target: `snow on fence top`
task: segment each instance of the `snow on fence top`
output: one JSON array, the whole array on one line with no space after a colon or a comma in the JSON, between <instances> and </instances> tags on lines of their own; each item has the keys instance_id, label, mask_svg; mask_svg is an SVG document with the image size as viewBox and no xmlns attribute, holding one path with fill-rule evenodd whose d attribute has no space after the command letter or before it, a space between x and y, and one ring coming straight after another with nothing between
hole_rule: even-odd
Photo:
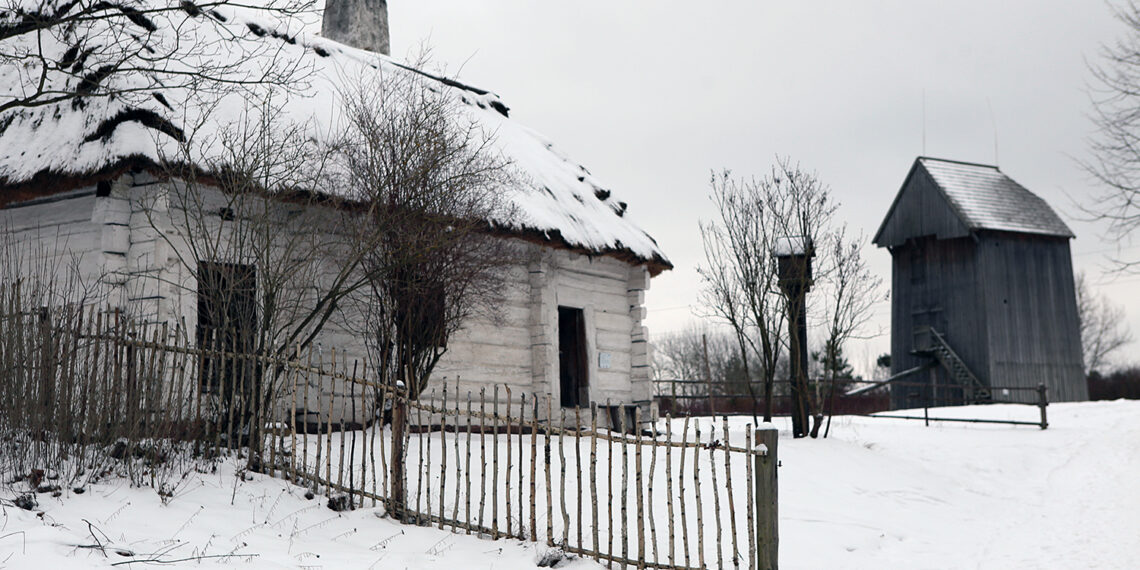
<instances>
[{"instance_id":1,"label":"snow on fence top","mask_svg":"<svg viewBox=\"0 0 1140 570\"><path fill-rule=\"evenodd\" d=\"M9 33L30 17L41 18L80 9L61 1L14 0L25 8L0 12L1 53L33 55L24 59L5 57L0 62L0 104L27 96L39 81L42 68L35 56L41 49L51 67L45 77L47 94L81 92L86 96L30 107L17 107L0 115L0 192L53 192L108 176L125 168L152 165L162 156L190 153L186 160L208 172L222 158L217 139L222 132L257 114L266 99L274 102L274 123L300 125L316 140L329 137L343 118L342 94L390 78L413 77L456 102L464 117L494 138L490 145L514 165L522 182L507 190L518 211L511 220L489 220L514 232L572 248L646 262L654 274L672 266L653 239L629 219L626 205L582 166L569 159L543 137L508 118L508 107L493 93L420 72L383 55L352 48L305 32L301 20L275 12L219 3L203 4L172 0L130 0L100 5L107 17L81 19L70 27L59 25L46 34ZM139 68L129 73L106 72L115 68ZM183 142L195 140L188 152Z\"/></svg>"}]
</instances>

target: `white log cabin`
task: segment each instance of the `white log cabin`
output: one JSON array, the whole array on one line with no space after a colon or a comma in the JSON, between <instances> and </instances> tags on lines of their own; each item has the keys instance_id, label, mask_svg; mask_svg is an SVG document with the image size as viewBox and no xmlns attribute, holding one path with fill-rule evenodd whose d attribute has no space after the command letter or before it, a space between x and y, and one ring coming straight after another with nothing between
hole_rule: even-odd
<instances>
[{"instance_id":1,"label":"white log cabin","mask_svg":"<svg viewBox=\"0 0 1140 570\"><path fill-rule=\"evenodd\" d=\"M298 24L239 7L221 6L208 13L191 10L160 13L147 22L150 34L131 34L141 16L85 25L121 27L117 36L176 55L178 35L221 45L227 33L242 41L234 48L185 53L178 63L189 69L212 64L210 58L231 57L226 73L243 74L281 66L304 70L301 79L277 97L273 120L321 132L337 123L338 98L349 78L369 80L413 73L458 102L467 117L495 135L490 143L522 174L507 195L517 214L500 234L525 253L501 296L500 320L472 319L452 339L432 379L477 394L480 388L507 384L518 393L549 395L555 407L612 406L612 415L639 407L645 421L653 416L644 304L651 277L672 267L653 239L635 224L622 201L578 163L572 161L541 136L509 119L507 106L495 94L411 69L387 56L387 3L373 0L366 5L330 6L339 16L327 20L322 35L308 33ZM168 197L184 182L156 168L190 130L215 136L250 111L252 94L269 92L259 86L219 93L212 101L185 85L163 88L153 77L113 76L117 89L140 88L142 95L104 96L97 94L41 106L10 110L0 116L0 224L7 241L28 264L7 268L6 279L25 271L49 271L47 277L81 284L83 299L116 308L143 322L183 324L184 334L194 336L202 284L189 282L181 248L188 236L163 235L177 232L176 226L155 219L181 207ZM317 340L322 347L338 347L342 361L365 356L362 343L343 327L329 325ZM215 170L222 159L210 145L200 145L186 159L202 172ZM63 89L74 89L83 74L69 73L50 76ZM67 42L53 41L45 46L57 60L67 59ZM343 398L345 387L321 386L324 397ZM224 233L227 220L222 211L210 223ZM222 191L213 188L202 200L224 202ZM241 263L242 259L211 259L215 262ZM21 86L6 84L0 90L18 90ZM371 24L361 25L361 9Z\"/></svg>"}]
</instances>

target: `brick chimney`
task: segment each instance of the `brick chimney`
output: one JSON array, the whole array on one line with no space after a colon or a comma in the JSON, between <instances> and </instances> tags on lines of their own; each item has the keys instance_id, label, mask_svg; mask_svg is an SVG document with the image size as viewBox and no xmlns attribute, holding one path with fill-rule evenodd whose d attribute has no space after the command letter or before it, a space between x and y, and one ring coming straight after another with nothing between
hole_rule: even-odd
<instances>
[{"instance_id":1,"label":"brick chimney","mask_svg":"<svg viewBox=\"0 0 1140 570\"><path fill-rule=\"evenodd\" d=\"M354 47L384 54L390 55L387 0L326 0L323 16L321 34L325 37Z\"/></svg>"}]
</instances>

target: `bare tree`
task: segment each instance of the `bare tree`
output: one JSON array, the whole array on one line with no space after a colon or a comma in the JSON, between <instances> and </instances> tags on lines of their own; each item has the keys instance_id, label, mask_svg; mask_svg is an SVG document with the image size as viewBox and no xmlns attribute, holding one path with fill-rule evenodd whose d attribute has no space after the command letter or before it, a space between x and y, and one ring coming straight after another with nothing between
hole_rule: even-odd
<instances>
[{"instance_id":1,"label":"bare tree","mask_svg":"<svg viewBox=\"0 0 1140 570\"><path fill-rule=\"evenodd\" d=\"M195 92L223 92L267 84L286 86L296 81L297 63L274 57L289 37L275 38L281 33L237 20L238 15L261 14L268 22L314 10L311 0L271 0L262 4L242 6L221 0L202 1L124 0L109 2L101 0L49 1L31 0L0 0L0 75L8 78L8 84L0 87L0 112L96 98L114 99L131 108L153 100L153 94L182 89ZM204 34L199 27L213 28ZM263 36L276 34L267 42Z\"/></svg>"},{"instance_id":2,"label":"bare tree","mask_svg":"<svg viewBox=\"0 0 1140 570\"><path fill-rule=\"evenodd\" d=\"M337 154L349 199L364 206L361 235L370 236L360 265L367 284L357 305L364 316L362 329L381 380L390 386L402 381L413 399L423 391L437 363L446 352L449 338L476 314L494 318L507 267L519 261L520 246L497 234L511 223L515 208L506 198L511 177L508 163L491 149L492 135L481 130L450 92L440 90L428 77L408 72L370 85L366 84L345 95L346 125Z\"/></svg>"},{"instance_id":3,"label":"bare tree","mask_svg":"<svg viewBox=\"0 0 1140 570\"><path fill-rule=\"evenodd\" d=\"M765 388L765 421L771 420L772 388L783 348L788 347L789 339L785 325L796 327L800 323L788 323L787 301L780 293L771 255L779 240L791 238L820 250L815 278L817 295L825 299L826 345L837 354L869 317L879 280L871 276L861 256L862 239L849 240L844 227L835 227L834 218L838 205L831 197L830 189L814 174L785 158L778 157L769 174L760 180L736 180L728 173L713 176L712 198L717 207L719 220L701 225L707 260L698 270L703 279L702 301L712 314L732 327L743 352L746 346L755 356ZM818 383L808 404L816 423L812 433L817 433L822 419L822 393Z\"/></svg>"},{"instance_id":4,"label":"bare tree","mask_svg":"<svg viewBox=\"0 0 1140 570\"><path fill-rule=\"evenodd\" d=\"M1126 323L1126 314L1123 307L1112 303L1107 297L1096 294L1089 286L1085 275L1081 273L1076 277L1076 295L1083 359L1086 376L1094 371L1103 373L1113 354L1117 353L1120 349L1133 341L1133 336Z\"/></svg>"},{"instance_id":5,"label":"bare tree","mask_svg":"<svg viewBox=\"0 0 1140 570\"><path fill-rule=\"evenodd\" d=\"M728 171L713 175L710 182L712 197L720 219L700 225L707 263L697 267L704 284L700 294L702 303L715 317L727 323L733 330L745 367L745 376L750 379L752 374L747 365L749 351L756 354L761 382L764 387L764 421L770 421L772 415L774 382L782 347L781 335L785 316L783 299L778 292L769 253L777 238L779 226L776 189L769 178L763 181L734 179Z\"/></svg>"},{"instance_id":6,"label":"bare tree","mask_svg":"<svg viewBox=\"0 0 1140 570\"><path fill-rule=\"evenodd\" d=\"M1108 234L1117 243L1128 243L1140 226L1140 7L1135 0L1123 0L1113 8L1116 17L1127 29L1115 42L1102 46L1101 63L1090 66L1096 85L1093 89L1093 118L1098 130L1090 141L1092 158L1083 162L1083 166L1102 185L1102 190L1091 196L1083 208L1089 214L1108 223ZM1114 260L1122 270L1135 270L1139 261L1120 256L1119 252Z\"/></svg>"}]
</instances>

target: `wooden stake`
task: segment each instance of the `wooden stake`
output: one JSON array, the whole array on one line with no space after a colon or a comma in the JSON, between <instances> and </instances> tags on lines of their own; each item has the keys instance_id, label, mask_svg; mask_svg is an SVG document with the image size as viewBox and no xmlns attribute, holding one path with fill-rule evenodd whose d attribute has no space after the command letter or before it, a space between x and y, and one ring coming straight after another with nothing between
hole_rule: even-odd
<instances>
[{"instance_id":1,"label":"wooden stake","mask_svg":"<svg viewBox=\"0 0 1140 570\"><path fill-rule=\"evenodd\" d=\"M716 439L715 424L710 429L710 440L708 448L709 453L711 480L712 485L711 490L713 494L714 502L714 510L715 528L717 545L716 549L717 563L717 568L724 568L722 553L722 529L720 499L720 489L717 484L715 451L716 445ZM725 417L725 425L727 425L727 417Z\"/></svg>"},{"instance_id":2,"label":"wooden stake","mask_svg":"<svg viewBox=\"0 0 1140 570\"><path fill-rule=\"evenodd\" d=\"M645 568L644 561L646 560L645 543L644 510L644 498L642 468L642 438L638 431L638 427L640 423L640 408L635 405L634 410L635 464L635 476L637 516L636 523L638 547L638 561L643 563L638 568Z\"/></svg>"},{"instance_id":3,"label":"wooden stake","mask_svg":"<svg viewBox=\"0 0 1140 570\"><path fill-rule=\"evenodd\" d=\"M680 452L678 475L678 493L682 534L682 548L685 560L685 567L690 565L690 557L686 511L686 501L684 489L685 459L686 451L688 444L687 436L690 418L686 417L683 425L682 438L683 445Z\"/></svg>"},{"instance_id":4,"label":"wooden stake","mask_svg":"<svg viewBox=\"0 0 1140 570\"><path fill-rule=\"evenodd\" d=\"M672 465L671 457L672 441L672 434L671 430L672 420L671 414L667 413L666 418L666 439L667 445L665 450L666 456L665 460L666 470L666 485L668 532L667 531L668 542L668 562L670 566L675 566L675 559L674 555L675 551L674 514L673 504Z\"/></svg>"},{"instance_id":5,"label":"wooden stake","mask_svg":"<svg viewBox=\"0 0 1140 570\"><path fill-rule=\"evenodd\" d=\"M553 506L551 486L551 443L550 432L552 421L551 400L548 395L543 397L546 401L546 414L547 428L544 434L544 462L547 528L547 542L548 546L554 546L553 529Z\"/></svg>"},{"instance_id":6,"label":"wooden stake","mask_svg":"<svg viewBox=\"0 0 1140 570\"><path fill-rule=\"evenodd\" d=\"M432 471L431 462L431 446L432 422L431 413L430 409L428 415L428 420L424 426L421 422L421 429L426 430L426 435L427 441L424 446L426 449L425 456L425 471L423 477L425 480L424 484L425 494L425 509L423 512L427 518L427 523L430 523L430 518L433 512L431 495L432 491L430 484ZM436 399L434 389L429 394L429 402L432 402L432 408ZM441 428L441 439L444 433Z\"/></svg>"},{"instance_id":7,"label":"wooden stake","mask_svg":"<svg viewBox=\"0 0 1140 570\"><path fill-rule=\"evenodd\" d=\"M531 435L530 488L531 509L530 510L530 538L531 542L537 542L537 530L536 513L538 501L538 496L536 490L537 457L538 407L538 398L537 394L533 394Z\"/></svg>"},{"instance_id":8,"label":"wooden stake","mask_svg":"<svg viewBox=\"0 0 1140 570\"><path fill-rule=\"evenodd\" d=\"M424 465L425 459L425 455L430 454L430 448L425 452L423 413L422 407L417 399L414 405L416 411L415 417L416 417L417 451L419 456L417 471L416 492L416 506L415 510L417 519L421 516L421 513L426 513L422 510L422 499L424 494L424 488L427 484ZM409 400L409 406L413 405ZM430 508L427 512L430 516ZM430 493L430 487L427 492ZM428 444L430 446L430 441L429 439Z\"/></svg>"},{"instance_id":9,"label":"wooden stake","mask_svg":"<svg viewBox=\"0 0 1140 570\"><path fill-rule=\"evenodd\" d=\"M754 494L753 490L755 485L753 469L754 459L752 455L754 454L752 424L746 424L745 431L745 447L749 455L745 459L746 493L746 521L749 549L748 565L750 570L757 568L756 539L755 515L754 508Z\"/></svg>"},{"instance_id":10,"label":"wooden stake","mask_svg":"<svg viewBox=\"0 0 1140 570\"><path fill-rule=\"evenodd\" d=\"M628 430L627 421L627 416L624 406L619 406L619 420L621 439L622 464L621 469L621 546L623 559L629 559L628 544L629 528L628 530L628 512L629 464L628 459L630 446L627 437ZM624 562L621 568L625 568Z\"/></svg>"},{"instance_id":11,"label":"wooden stake","mask_svg":"<svg viewBox=\"0 0 1140 570\"><path fill-rule=\"evenodd\" d=\"M730 531L732 554L732 561L735 568L739 568L740 564L739 548L738 543L737 530L731 473L731 452L729 424L727 415L723 417L723 433L725 464L725 475L727 495L727 500L729 511Z\"/></svg>"},{"instance_id":12,"label":"wooden stake","mask_svg":"<svg viewBox=\"0 0 1140 570\"><path fill-rule=\"evenodd\" d=\"M597 406L596 402L591 402L591 443L590 466L590 483L592 514L593 542L594 557L596 562L600 560L599 554L600 550L599 533L598 524L599 526L599 508L597 492L596 472L597 456Z\"/></svg>"},{"instance_id":13,"label":"wooden stake","mask_svg":"<svg viewBox=\"0 0 1140 570\"><path fill-rule=\"evenodd\" d=\"M493 391L493 442L492 449L493 453L492 478L491 491L492 489L492 513L491 517L492 539L496 541L499 537L498 516L498 481L499 447L498 432L501 421L499 413L499 386L496 384Z\"/></svg>"},{"instance_id":14,"label":"wooden stake","mask_svg":"<svg viewBox=\"0 0 1140 570\"><path fill-rule=\"evenodd\" d=\"M455 454L455 490L453 507L452 512L452 526L458 529L460 522L458 517L462 487L461 483L463 472L460 453L459 434L460 403L459 399L460 391L459 380L457 377L456 384L454 416L455 420L453 446Z\"/></svg>"},{"instance_id":15,"label":"wooden stake","mask_svg":"<svg viewBox=\"0 0 1140 570\"><path fill-rule=\"evenodd\" d=\"M704 555L705 551L703 539L703 504L701 496L701 487L699 474L700 464L700 442L701 434L698 420L695 424L695 440L698 446L694 448L693 455L693 476L695 496L696 514L697 543L698 561L699 567L705 568L705 559Z\"/></svg>"},{"instance_id":16,"label":"wooden stake","mask_svg":"<svg viewBox=\"0 0 1140 570\"><path fill-rule=\"evenodd\" d=\"M507 536L513 536L512 532L511 487L512 447L511 420L512 393L509 386L505 386L506 398L507 398L506 419L507 434L506 443L506 466L505 489L505 503L506 512L505 531Z\"/></svg>"},{"instance_id":17,"label":"wooden stake","mask_svg":"<svg viewBox=\"0 0 1140 570\"><path fill-rule=\"evenodd\" d=\"M581 438L582 424L581 419L580 406L574 407L575 418L574 449L576 462L575 477L576 481L577 499L576 503L577 539L576 545L579 547L584 547L582 536L582 527L584 522L582 511L582 477Z\"/></svg>"},{"instance_id":18,"label":"wooden stake","mask_svg":"<svg viewBox=\"0 0 1140 570\"><path fill-rule=\"evenodd\" d=\"M440 505L440 511L438 527L441 531L444 527L444 521L446 517L445 503L446 493L447 459L447 443L446 445L447 433L446 427L447 419L447 382L444 380L443 385L441 407L441 470L439 499Z\"/></svg>"},{"instance_id":19,"label":"wooden stake","mask_svg":"<svg viewBox=\"0 0 1140 570\"><path fill-rule=\"evenodd\" d=\"M657 434L655 424L653 428L653 435L654 439L650 440L651 445L650 460L650 464L648 478L646 503L647 511L647 518L649 522L650 540L650 544L652 552L652 558L654 562L659 562L657 537L655 525L654 504L653 489L654 491L654 478L657 461L657 450L660 443L656 440Z\"/></svg>"},{"instance_id":20,"label":"wooden stake","mask_svg":"<svg viewBox=\"0 0 1140 570\"><path fill-rule=\"evenodd\" d=\"M486 426L485 420L486 416L485 387L480 387L480 405L479 422L480 436L479 440L480 448L480 488L482 491L479 497L479 507L477 521L480 534L482 534L484 526L484 514L485 500L487 495L486 470L487 469L485 436Z\"/></svg>"},{"instance_id":21,"label":"wooden stake","mask_svg":"<svg viewBox=\"0 0 1140 570\"><path fill-rule=\"evenodd\" d=\"M524 436L525 417L527 406L527 397L525 393L520 394L519 419L518 463L519 477L517 492L517 502L519 510L518 523L518 538L526 540L527 536L525 526L526 516L525 512L526 504L524 500L524 490L525 482L524 475L525 471L524 450L525 443Z\"/></svg>"},{"instance_id":22,"label":"wooden stake","mask_svg":"<svg viewBox=\"0 0 1140 570\"><path fill-rule=\"evenodd\" d=\"M613 415L613 408L611 403L607 400L606 410L610 413L610 429L608 434L607 445L608 454L607 459L607 526L608 544L607 553L612 556L614 552L613 544L614 538L613 487L614 475L613 471L614 467L613 454L614 456L614 426L612 425ZM613 567L612 557L608 562L608 569Z\"/></svg>"},{"instance_id":23,"label":"wooden stake","mask_svg":"<svg viewBox=\"0 0 1140 570\"><path fill-rule=\"evenodd\" d=\"M465 533L471 535L471 444L472 434L471 430L472 402L470 390L467 392L466 427L466 444L465 481Z\"/></svg>"},{"instance_id":24,"label":"wooden stake","mask_svg":"<svg viewBox=\"0 0 1140 570\"><path fill-rule=\"evenodd\" d=\"M558 435L558 443L560 463L560 503L563 527L562 538L561 544L565 545L568 544L570 525L570 520L566 502L566 465L564 445L565 445L566 417L565 408L560 406L560 419Z\"/></svg>"}]
</instances>

